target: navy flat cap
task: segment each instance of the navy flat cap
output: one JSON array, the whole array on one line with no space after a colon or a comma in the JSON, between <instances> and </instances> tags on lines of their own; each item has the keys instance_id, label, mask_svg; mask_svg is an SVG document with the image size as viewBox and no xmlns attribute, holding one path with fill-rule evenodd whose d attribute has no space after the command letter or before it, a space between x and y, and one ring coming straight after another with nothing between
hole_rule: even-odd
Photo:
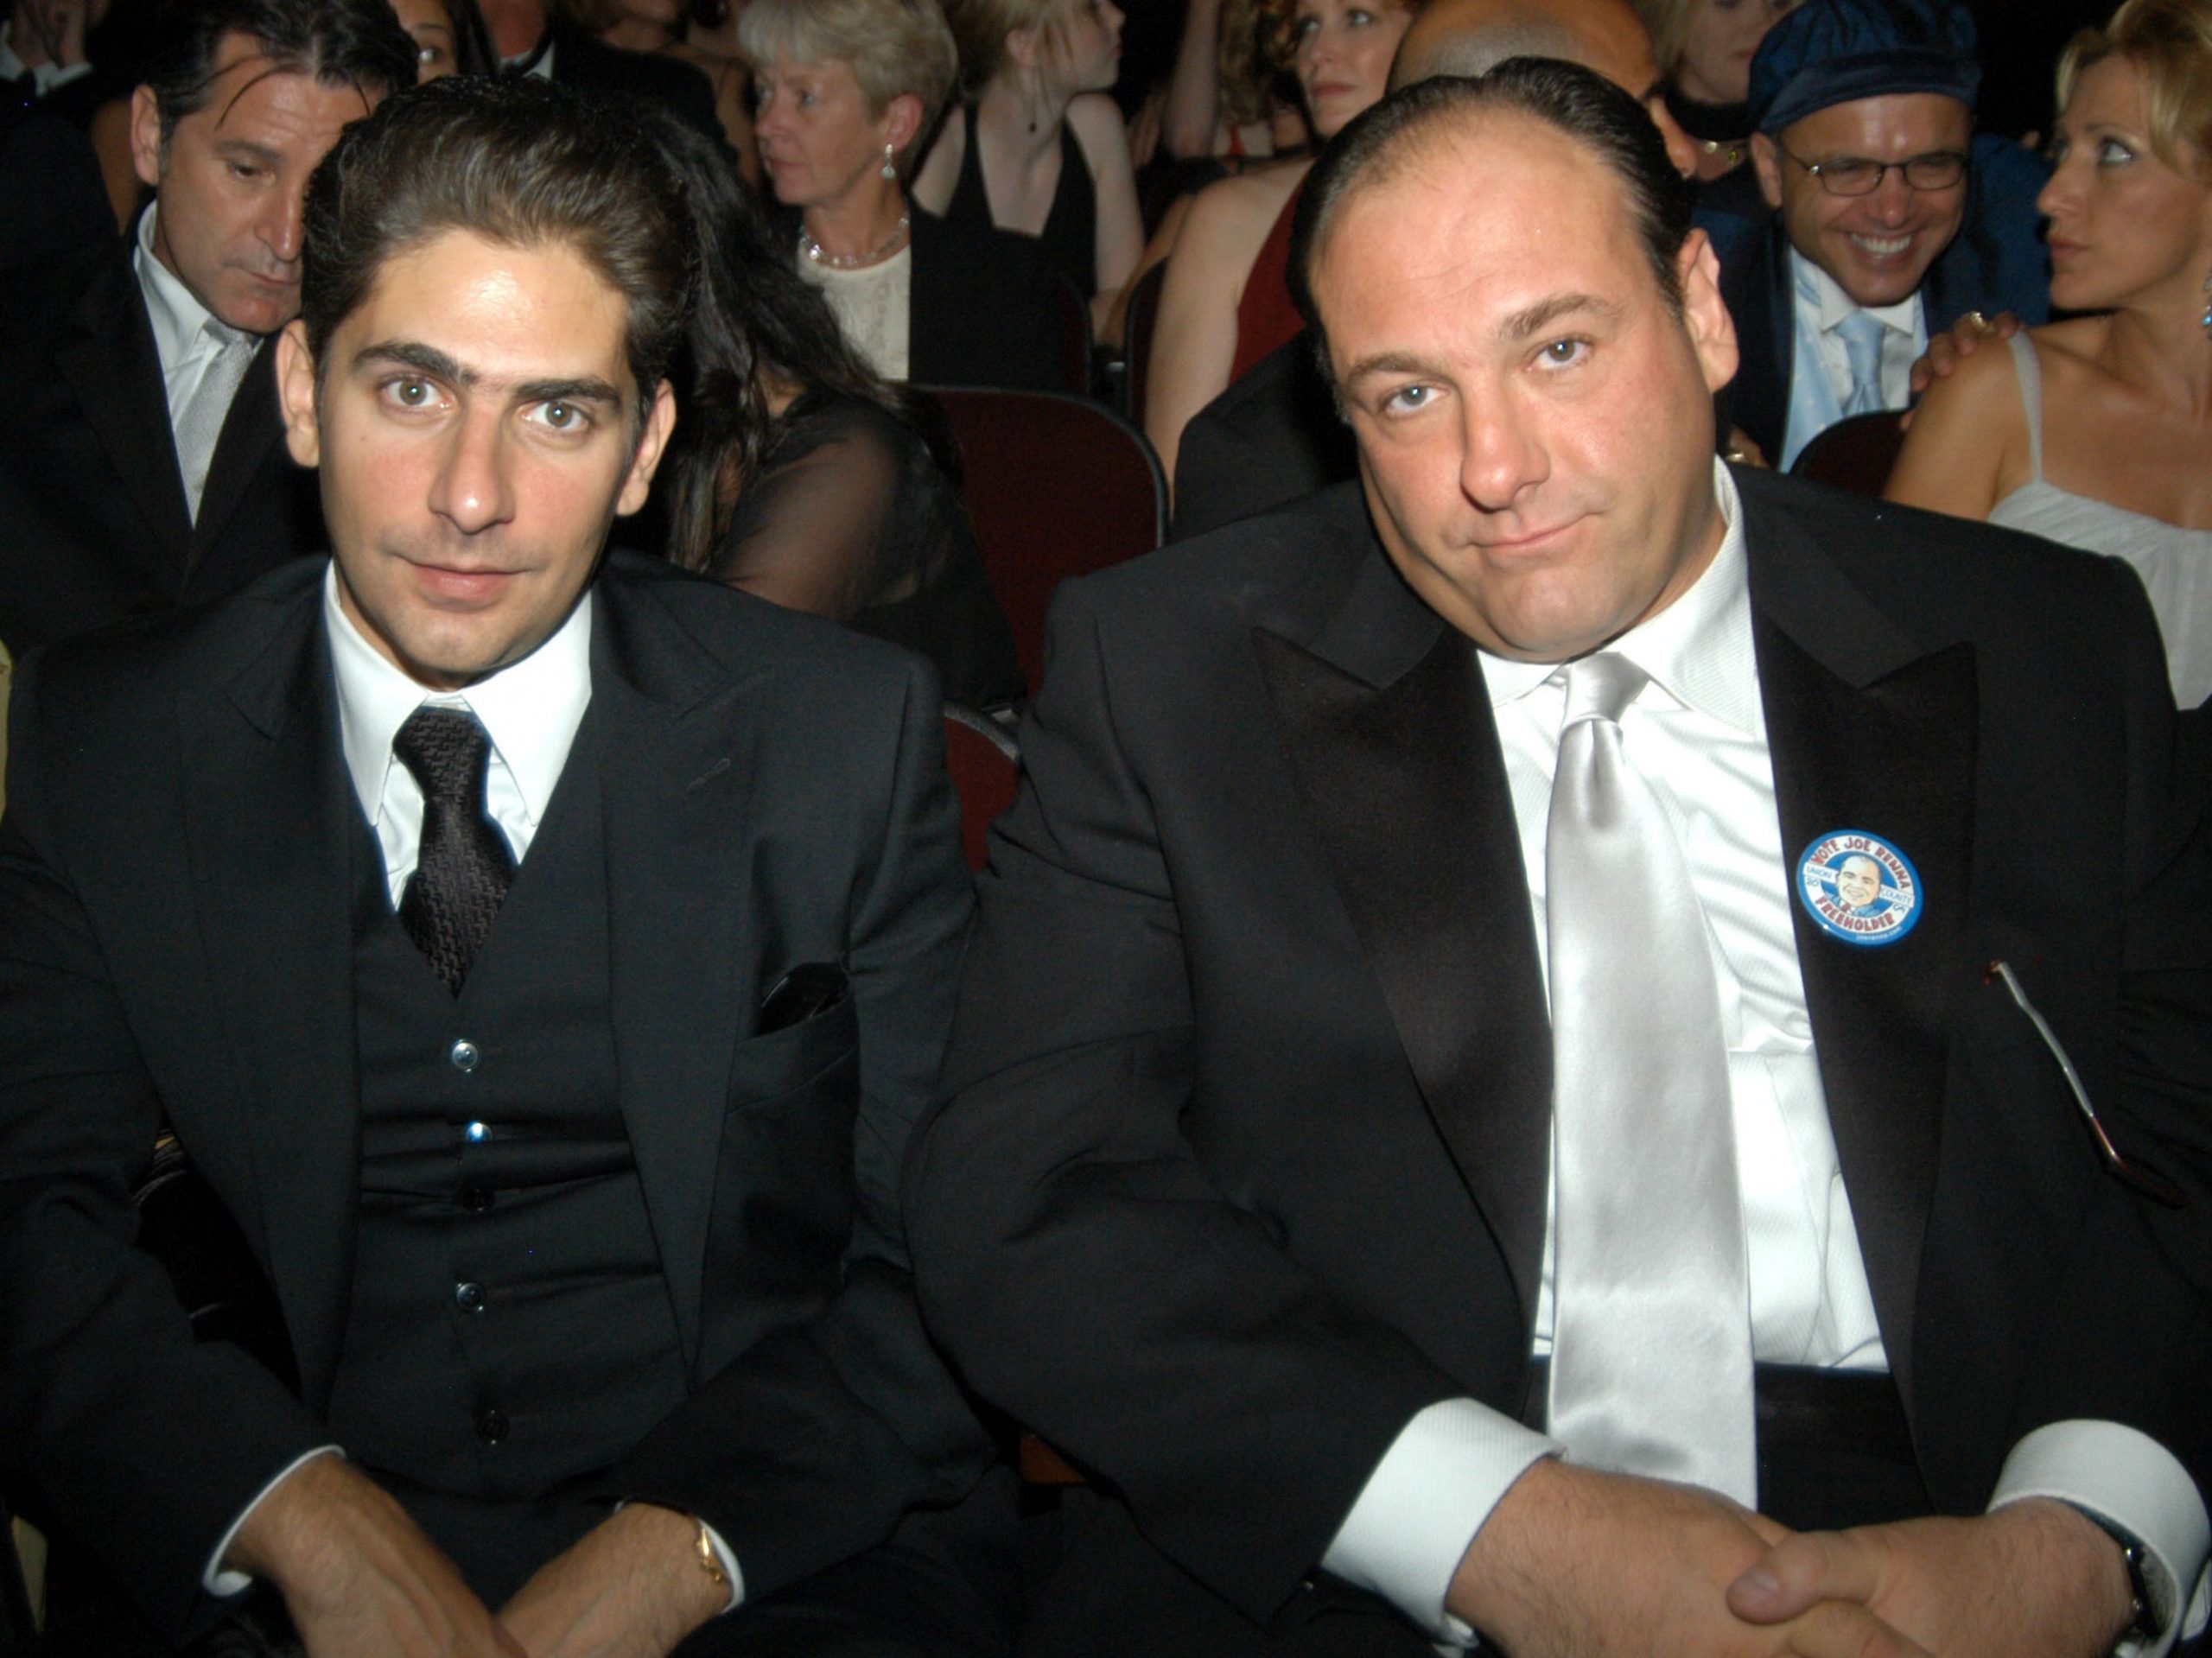
<instances>
[{"instance_id":1,"label":"navy flat cap","mask_svg":"<svg viewBox=\"0 0 2212 1658\"><path fill-rule=\"evenodd\" d=\"M1754 130L1775 134L1808 115L1837 104L1885 95L1927 92L1952 97L1972 108L1981 79L1974 22L1965 6L1945 0L1809 0L1777 22L1763 40L1751 66L1748 110Z\"/></svg>"}]
</instances>

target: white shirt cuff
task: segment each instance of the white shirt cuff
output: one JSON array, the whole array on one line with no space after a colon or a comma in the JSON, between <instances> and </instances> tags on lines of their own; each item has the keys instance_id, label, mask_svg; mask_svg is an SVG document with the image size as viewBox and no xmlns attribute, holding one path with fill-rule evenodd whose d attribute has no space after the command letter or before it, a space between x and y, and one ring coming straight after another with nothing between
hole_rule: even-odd
<instances>
[{"instance_id":1,"label":"white shirt cuff","mask_svg":"<svg viewBox=\"0 0 2212 1658\"><path fill-rule=\"evenodd\" d=\"M723 1614L739 1608L744 1599L744 1587L741 1570L734 1553L720 1534L712 1527L701 1520L702 1529L730 1585L730 1595Z\"/></svg>"},{"instance_id":2,"label":"white shirt cuff","mask_svg":"<svg viewBox=\"0 0 2212 1658\"><path fill-rule=\"evenodd\" d=\"M1445 1598L1466 1549L1506 1490L1537 1460L1565 1452L1561 1444L1468 1398L1452 1399L1428 1406L1411 1418L1370 1476L1323 1558L1322 1566L1334 1575L1385 1598L1441 1641L1464 1648L1474 1642L1474 1630L1445 1610Z\"/></svg>"},{"instance_id":3,"label":"white shirt cuff","mask_svg":"<svg viewBox=\"0 0 2212 1658\"><path fill-rule=\"evenodd\" d=\"M251 1574L233 1569L226 1569L222 1564L238 1533L255 1509L285 1479L303 1464L324 1455L344 1455L342 1448L334 1444L318 1447L296 1458L264 1484L238 1514L223 1534L207 1561L201 1580L203 1589L211 1595L224 1598L238 1595L251 1586L254 1579Z\"/></svg>"},{"instance_id":4,"label":"white shirt cuff","mask_svg":"<svg viewBox=\"0 0 2212 1658\"><path fill-rule=\"evenodd\" d=\"M2135 1537L2144 1547L2143 1572L2159 1633L2149 1641L2125 1642L2117 1649L2120 1658L2159 1658L2179 1639L2202 1633L2208 1621L2208 1556L2212 1554L2212 1528L2202 1496L2186 1471L2164 1446L2134 1428L2106 1420L2077 1420L2049 1424L2024 1437L2008 1458L1988 1507L1992 1510L2028 1497L2049 1497L2081 1508Z\"/></svg>"}]
</instances>

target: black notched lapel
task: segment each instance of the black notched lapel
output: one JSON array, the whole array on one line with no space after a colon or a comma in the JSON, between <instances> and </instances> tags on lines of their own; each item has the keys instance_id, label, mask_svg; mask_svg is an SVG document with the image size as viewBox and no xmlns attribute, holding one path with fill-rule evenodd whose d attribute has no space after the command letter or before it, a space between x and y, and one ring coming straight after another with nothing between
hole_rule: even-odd
<instances>
[{"instance_id":1,"label":"black notched lapel","mask_svg":"<svg viewBox=\"0 0 2212 1658\"><path fill-rule=\"evenodd\" d=\"M1521 1300L1524 1326L1534 1319L1543 1244L1551 1080L1549 1034L1516 819L1475 646L1421 604L1377 550L1363 563L1345 603L1308 648L1262 628L1253 636L1278 733L1426 1102L1446 1145L1497 1242Z\"/></svg>"},{"instance_id":2,"label":"black notched lapel","mask_svg":"<svg viewBox=\"0 0 2212 1658\"><path fill-rule=\"evenodd\" d=\"M1970 964L1962 960L1971 880L1978 702L1973 648L1961 642L1929 651L1904 636L1797 522L1768 504L1756 479L1744 487L1758 656L1801 970L1832 1128L1890 1365L1910 1407L1913 1326L1923 1235L1932 1197L1949 1039L1956 995ZM1923 909L1911 932L1896 943L1865 948L1833 938L1813 922L1796 893L1797 862L1817 837L1839 829L1866 830L1892 843L1911 861L1922 880Z\"/></svg>"},{"instance_id":3,"label":"black notched lapel","mask_svg":"<svg viewBox=\"0 0 2212 1658\"><path fill-rule=\"evenodd\" d=\"M359 1107L353 977L351 847L360 814L340 749L337 712L318 581L293 594L263 649L227 682L185 689L179 708L185 778L189 854L224 1037L242 1096L237 1105L251 1142L258 1213L238 1217L250 1232L257 1228L293 1343L305 1402L320 1410L335 1369L351 1269L352 1221L358 1204Z\"/></svg>"}]
</instances>

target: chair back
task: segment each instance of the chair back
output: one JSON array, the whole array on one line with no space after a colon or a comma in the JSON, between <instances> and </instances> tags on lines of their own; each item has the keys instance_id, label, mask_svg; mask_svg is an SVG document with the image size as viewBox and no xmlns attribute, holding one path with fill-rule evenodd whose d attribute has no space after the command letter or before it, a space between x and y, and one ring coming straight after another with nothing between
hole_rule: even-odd
<instances>
[{"instance_id":1,"label":"chair back","mask_svg":"<svg viewBox=\"0 0 2212 1658\"><path fill-rule=\"evenodd\" d=\"M1820 433L1802 449L1790 470L1793 475L1871 496L1880 495L1900 451L1904 437L1899 410L1880 410L1845 418Z\"/></svg>"},{"instance_id":2,"label":"chair back","mask_svg":"<svg viewBox=\"0 0 2212 1658\"><path fill-rule=\"evenodd\" d=\"M963 849L971 870L982 870L988 861L988 831L991 823L1014 799L1019 778L1018 753L1013 739L989 717L959 704L947 702L943 711L947 770L961 806Z\"/></svg>"},{"instance_id":3,"label":"chair back","mask_svg":"<svg viewBox=\"0 0 2212 1658\"><path fill-rule=\"evenodd\" d=\"M962 497L976 535L989 582L1012 631L1023 671L1033 695L1042 681L1045 616L1052 594L1062 579L1111 565L1157 548L1164 536L1166 489L1159 463L1143 434L1116 412L1091 400L1060 394L965 388L927 389L942 409L958 443L963 472Z\"/></svg>"},{"instance_id":4,"label":"chair back","mask_svg":"<svg viewBox=\"0 0 2212 1658\"><path fill-rule=\"evenodd\" d=\"M1124 311L1122 406L1129 419L1141 429L1144 422L1152 342L1167 263L1164 258L1146 270L1130 290Z\"/></svg>"}]
</instances>

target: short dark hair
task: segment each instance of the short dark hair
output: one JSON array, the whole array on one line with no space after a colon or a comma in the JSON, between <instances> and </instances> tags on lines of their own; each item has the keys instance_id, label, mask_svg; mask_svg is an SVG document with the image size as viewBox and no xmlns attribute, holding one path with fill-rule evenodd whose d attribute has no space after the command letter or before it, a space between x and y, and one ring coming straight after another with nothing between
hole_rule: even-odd
<instances>
[{"instance_id":1,"label":"short dark hair","mask_svg":"<svg viewBox=\"0 0 2212 1658\"><path fill-rule=\"evenodd\" d=\"M302 317L319 372L331 335L361 303L387 261L448 231L466 231L502 245L530 249L558 245L574 251L626 300L626 359L639 393L639 422L685 329L697 258L680 181L642 124L616 105L535 78L447 77L388 98L371 117L349 127L310 179L305 208Z\"/></svg>"},{"instance_id":2,"label":"short dark hair","mask_svg":"<svg viewBox=\"0 0 2212 1658\"><path fill-rule=\"evenodd\" d=\"M1305 182L1294 221L1287 271L1292 296L1312 334L1325 378L1332 380L1325 334L1310 284L1313 264L1343 200L1355 187L1386 179L1427 138L1477 112L1503 111L1521 114L1548 125L1592 154L1618 179L1636 231L1665 303L1679 317L1683 299L1676 263L1691 227L1694 193L1669 158L1664 140L1645 105L1621 88L1583 66L1553 59L1516 56L1478 79L1439 75L1407 86L1356 118L1328 146ZM1471 176L1466 188L1480 191L1483 180Z\"/></svg>"},{"instance_id":3,"label":"short dark hair","mask_svg":"<svg viewBox=\"0 0 2212 1658\"><path fill-rule=\"evenodd\" d=\"M221 43L232 32L252 37L272 69L360 91L368 103L416 84L418 51L387 0L185 0L164 10L144 59L143 81L155 94L162 137L165 145L181 120L204 107L219 73Z\"/></svg>"}]
</instances>

